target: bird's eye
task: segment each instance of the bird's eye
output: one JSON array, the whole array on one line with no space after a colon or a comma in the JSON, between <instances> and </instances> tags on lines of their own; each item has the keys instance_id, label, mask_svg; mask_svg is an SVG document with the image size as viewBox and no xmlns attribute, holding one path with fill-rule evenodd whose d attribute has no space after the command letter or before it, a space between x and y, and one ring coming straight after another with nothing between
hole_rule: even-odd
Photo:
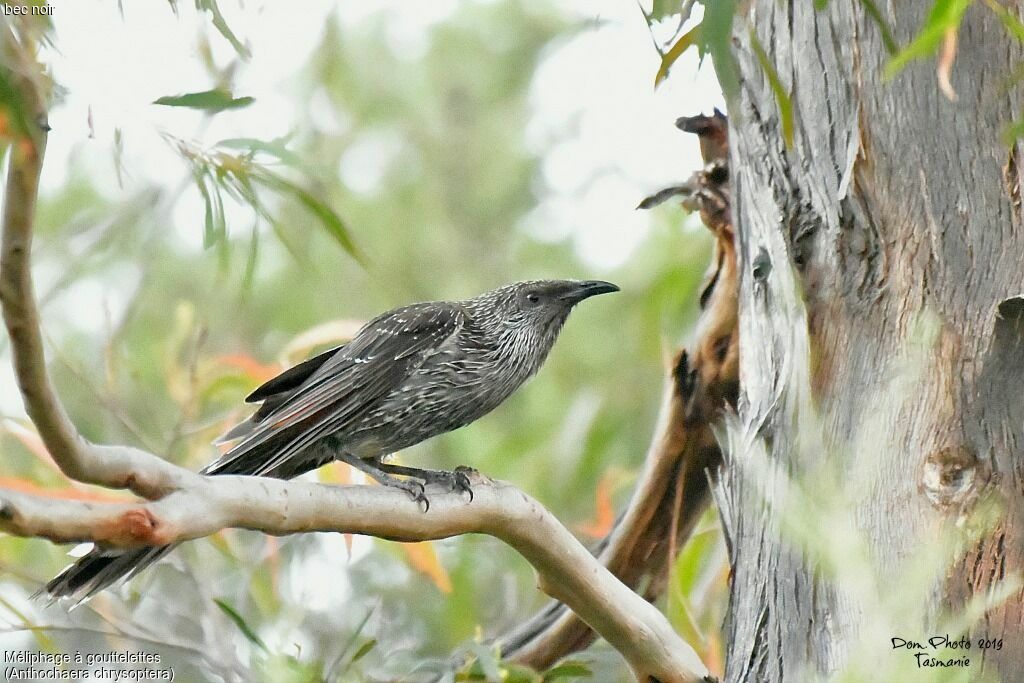
<instances>
[{"instance_id":1,"label":"bird's eye","mask_svg":"<svg viewBox=\"0 0 1024 683\"><path fill-rule=\"evenodd\" d=\"M526 294L526 299L529 303L534 304L539 303L540 299L539 295L533 292Z\"/></svg>"}]
</instances>

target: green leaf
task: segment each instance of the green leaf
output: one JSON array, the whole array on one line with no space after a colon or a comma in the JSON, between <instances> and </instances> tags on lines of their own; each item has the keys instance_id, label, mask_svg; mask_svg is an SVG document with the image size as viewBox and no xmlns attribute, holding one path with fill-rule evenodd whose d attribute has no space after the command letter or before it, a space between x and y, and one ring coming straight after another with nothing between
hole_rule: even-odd
<instances>
[{"instance_id":1,"label":"green leaf","mask_svg":"<svg viewBox=\"0 0 1024 683\"><path fill-rule=\"evenodd\" d=\"M247 639L262 650L269 653L268 648L242 617L230 604L223 600L219 599L214 599L215 603L238 628Z\"/></svg>"},{"instance_id":2,"label":"green leaf","mask_svg":"<svg viewBox=\"0 0 1024 683\"><path fill-rule=\"evenodd\" d=\"M998 17L1010 35L1019 41L1024 42L1024 24L1006 8L995 0L985 0L986 4Z\"/></svg>"},{"instance_id":3,"label":"green leaf","mask_svg":"<svg viewBox=\"0 0 1024 683\"><path fill-rule=\"evenodd\" d=\"M247 60L252 57L250 50L244 45L241 42L229 27L220 10L218 5L217 0L196 0L195 5L197 10L210 12L213 25L218 31L232 46L238 55L243 59Z\"/></svg>"},{"instance_id":4,"label":"green leaf","mask_svg":"<svg viewBox=\"0 0 1024 683\"><path fill-rule=\"evenodd\" d=\"M361 263L364 261L351 236L349 230L341 218L331 207L304 188L282 177L265 170L253 174L252 178L280 192L292 195L308 210L318 218L330 234L348 254Z\"/></svg>"},{"instance_id":5,"label":"green leaf","mask_svg":"<svg viewBox=\"0 0 1024 683\"><path fill-rule=\"evenodd\" d=\"M500 669L500 661L497 653L484 644L478 642L468 643L468 648L475 657L475 659L469 673L472 673L472 669L478 666L485 677L487 681L501 681L502 677Z\"/></svg>"},{"instance_id":6,"label":"green leaf","mask_svg":"<svg viewBox=\"0 0 1024 683\"><path fill-rule=\"evenodd\" d=\"M712 526L708 531L694 533L679 552L672 565L670 573L667 593L666 614L675 629L688 642L703 645L705 638L690 608L691 604L703 602L706 596L694 593L700 584L704 583L709 576L718 571L718 563L713 561L715 548L721 542L717 527Z\"/></svg>"},{"instance_id":7,"label":"green leaf","mask_svg":"<svg viewBox=\"0 0 1024 683\"><path fill-rule=\"evenodd\" d=\"M153 104L167 106L184 107L205 110L216 113L224 110L242 108L250 105L256 100L248 96L236 98L227 90L217 88L209 90L172 96L163 96L154 101Z\"/></svg>"},{"instance_id":8,"label":"green leaf","mask_svg":"<svg viewBox=\"0 0 1024 683\"><path fill-rule=\"evenodd\" d=\"M215 244L221 231L218 228L219 220L216 214L216 206L212 194L217 192L216 184L214 184L211 192L211 188L207 186L207 175L199 171L194 172L194 180L204 202L204 235L203 244L204 248L209 248Z\"/></svg>"},{"instance_id":9,"label":"green leaf","mask_svg":"<svg viewBox=\"0 0 1024 683\"><path fill-rule=\"evenodd\" d=\"M676 14L680 11L682 4L680 0L653 0L652 10L647 19L651 22L657 21L671 15Z\"/></svg>"},{"instance_id":10,"label":"green leaf","mask_svg":"<svg viewBox=\"0 0 1024 683\"><path fill-rule=\"evenodd\" d=\"M704 3L705 13L701 24L702 28L700 35L703 50L711 55L719 83L728 102L734 100L739 91L739 81L736 64L732 52L731 38L733 22L736 11L736 0L709 0Z\"/></svg>"},{"instance_id":11,"label":"green leaf","mask_svg":"<svg viewBox=\"0 0 1024 683\"><path fill-rule=\"evenodd\" d=\"M253 226L251 234L249 249L244 270L242 282L242 290L247 293L251 291L253 285L255 280L255 274L259 251L259 226L257 217L257 221Z\"/></svg>"},{"instance_id":12,"label":"green leaf","mask_svg":"<svg viewBox=\"0 0 1024 683\"><path fill-rule=\"evenodd\" d=\"M592 677L593 673L586 665L581 662L572 660L566 661L551 669L545 672L542 679L543 683L549 683L561 679L588 678Z\"/></svg>"},{"instance_id":13,"label":"green leaf","mask_svg":"<svg viewBox=\"0 0 1024 683\"><path fill-rule=\"evenodd\" d=\"M655 78L655 88L668 77L669 70L676 60L692 46L696 43L700 35L700 23L682 35L662 57L661 63Z\"/></svg>"},{"instance_id":14,"label":"green leaf","mask_svg":"<svg viewBox=\"0 0 1024 683\"><path fill-rule=\"evenodd\" d=\"M861 0L862 3L868 15L876 25L881 35L882 40L887 52L891 56L896 54L899 49L888 23L876 4L873 0Z\"/></svg>"},{"instance_id":15,"label":"green leaf","mask_svg":"<svg viewBox=\"0 0 1024 683\"><path fill-rule=\"evenodd\" d=\"M764 71L775 96L777 102L784 140L788 148L792 145L794 131L792 101L764 48L757 37L755 29L752 25L749 30L749 35L752 47L760 65Z\"/></svg>"},{"instance_id":16,"label":"green leaf","mask_svg":"<svg viewBox=\"0 0 1024 683\"><path fill-rule=\"evenodd\" d=\"M892 78L912 60L932 55L937 49L947 31L958 29L964 13L973 0L936 0L920 32L910 43L889 60L885 68L885 78Z\"/></svg>"},{"instance_id":17,"label":"green leaf","mask_svg":"<svg viewBox=\"0 0 1024 683\"><path fill-rule=\"evenodd\" d=\"M335 673L337 668L346 657L348 652L355 643L366 626L370 618L380 604L379 602L369 609L357 625L350 637L332 664L327 669L323 680L334 680ZM339 677L347 672L348 668L356 661L355 655L353 658L349 659L343 668L338 672ZM377 642L374 638L368 642Z\"/></svg>"},{"instance_id":18,"label":"green leaf","mask_svg":"<svg viewBox=\"0 0 1024 683\"><path fill-rule=\"evenodd\" d=\"M1024 119L1018 119L1009 124L1003 133L1003 138L1007 145L1012 145L1019 139L1024 136Z\"/></svg>"},{"instance_id":19,"label":"green leaf","mask_svg":"<svg viewBox=\"0 0 1024 683\"><path fill-rule=\"evenodd\" d=\"M281 162L291 166L297 166L301 165L301 159L286 147L286 138L278 138L267 141L254 138L228 138L217 143L218 147L241 150L253 154L259 152L272 156Z\"/></svg>"},{"instance_id":20,"label":"green leaf","mask_svg":"<svg viewBox=\"0 0 1024 683\"><path fill-rule=\"evenodd\" d=\"M369 653L377 644L377 639L370 639L364 643L353 655L348 664L353 664L357 662Z\"/></svg>"}]
</instances>

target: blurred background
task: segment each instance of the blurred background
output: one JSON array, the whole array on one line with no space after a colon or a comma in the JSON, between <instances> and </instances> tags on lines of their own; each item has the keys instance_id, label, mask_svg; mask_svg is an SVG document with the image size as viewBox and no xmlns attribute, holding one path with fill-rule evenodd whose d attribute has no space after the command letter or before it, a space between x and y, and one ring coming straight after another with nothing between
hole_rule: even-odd
<instances>
[{"instance_id":1,"label":"blurred background","mask_svg":"<svg viewBox=\"0 0 1024 683\"><path fill-rule=\"evenodd\" d=\"M401 462L434 469L466 464L514 483L539 499L587 544L604 535L628 498L655 422L666 349L686 340L711 242L698 220L671 203L643 213L634 208L645 195L685 178L701 165L696 140L674 129L675 118L724 106L711 66L689 50L656 89L660 45L679 34L678 17L660 22L658 8L614 0L435 0L431 2L137 2L55 2L43 58L57 85L33 263L55 381L77 425L89 439L139 445L194 469L217 456L211 440L247 413L241 399L261 381L347 335L382 310L415 301L466 297L511 281L550 276L614 280L623 292L579 307L539 376L494 413L474 424L400 454ZM10 650L159 652L181 680L352 681L431 681L454 663L457 679L542 680L504 665L488 642L545 604L526 562L491 538L466 537L428 544L401 544L325 533L277 538L235 530L186 545L127 585L69 613L28 597L68 562L69 547L0 536L0 647ZM670 593L661 606L714 668L726 595L725 554L715 519L709 515L673 567ZM0 339L0 484L53 495L109 501L122 494L72 484L59 474L22 411L5 338ZM562 679L628 680L620 657L600 643L561 670ZM363 481L341 464L307 476L327 482Z\"/></svg>"}]
</instances>

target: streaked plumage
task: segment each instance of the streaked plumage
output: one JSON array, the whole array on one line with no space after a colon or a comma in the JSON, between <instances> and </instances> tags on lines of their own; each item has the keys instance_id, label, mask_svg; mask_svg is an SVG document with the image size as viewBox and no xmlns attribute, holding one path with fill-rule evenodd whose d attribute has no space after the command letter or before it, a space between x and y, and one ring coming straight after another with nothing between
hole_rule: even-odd
<instances>
[{"instance_id":1,"label":"streaked plumage","mask_svg":"<svg viewBox=\"0 0 1024 683\"><path fill-rule=\"evenodd\" d=\"M227 433L222 439L238 442L220 458L203 469L204 474L241 474L291 478L339 458L349 462L389 485L400 485L423 502L422 487L392 478L387 472L408 473L382 462L387 455L470 423L497 407L541 367L572 307L588 296L618 290L613 284L596 281L552 281L518 282L464 301L415 304L384 313L366 324L349 343L305 361L259 387L245 400L263 403L253 416ZM94 549L55 578L45 588L52 597L71 596L80 602L124 577L131 576L169 551L172 546L125 551ZM410 469L409 473L431 482L430 475L447 476L454 487L460 481L456 475Z\"/></svg>"}]
</instances>

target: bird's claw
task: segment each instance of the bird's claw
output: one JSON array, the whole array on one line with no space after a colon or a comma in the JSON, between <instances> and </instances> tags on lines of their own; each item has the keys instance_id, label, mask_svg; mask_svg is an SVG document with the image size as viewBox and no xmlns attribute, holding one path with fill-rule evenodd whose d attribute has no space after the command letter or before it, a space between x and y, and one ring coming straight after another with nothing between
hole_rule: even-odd
<instances>
[{"instance_id":1,"label":"bird's claw","mask_svg":"<svg viewBox=\"0 0 1024 683\"><path fill-rule=\"evenodd\" d=\"M397 486L407 492L411 497L414 502L423 505L423 513L429 512L430 504L429 500L425 494L425 487L423 483L413 480L402 480Z\"/></svg>"},{"instance_id":2,"label":"bird's claw","mask_svg":"<svg viewBox=\"0 0 1024 683\"><path fill-rule=\"evenodd\" d=\"M478 473L474 468L459 466L450 471L441 471L425 470L413 475L428 484L436 484L444 486L451 492L468 493L470 502L472 502L474 495L472 489L470 476Z\"/></svg>"},{"instance_id":3,"label":"bird's claw","mask_svg":"<svg viewBox=\"0 0 1024 683\"><path fill-rule=\"evenodd\" d=\"M457 466L451 473L451 490L460 493L469 493L469 502L472 502L474 498L474 493L471 486L470 478L469 474L475 474L476 470L472 468L464 466Z\"/></svg>"}]
</instances>

